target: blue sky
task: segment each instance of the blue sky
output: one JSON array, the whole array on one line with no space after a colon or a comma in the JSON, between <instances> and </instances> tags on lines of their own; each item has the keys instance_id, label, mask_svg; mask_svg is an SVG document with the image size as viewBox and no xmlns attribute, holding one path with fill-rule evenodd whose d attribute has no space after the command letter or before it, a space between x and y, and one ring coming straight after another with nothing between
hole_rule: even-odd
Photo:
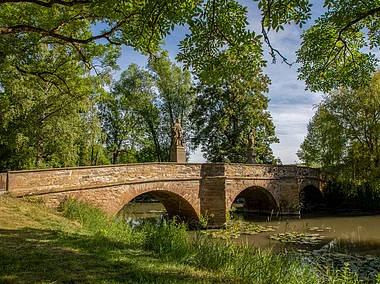
<instances>
[{"instance_id":1,"label":"blue sky","mask_svg":"<svg viewBox=\"0 0 380 284\"><path fill-rule=\"evenodd\" d=\"M271 58L266 50L265 59L269 61L265 72L270 78L272 83L269 87L269 92L267 95L270 100L268 109L272 115L276 130L277 137L280 139L280 143L272 144L272 148L275 156L280 158L284 164L292 164L299 161L296 153L307 132L307 124L313 115L315 110L312 108L321 101L322 93L313 93L306 91L304 82L297 80L297 63L290 67L279 60L276 64L271 64ZM298 50L300 43L300 37L302 30L294 26L287 26L283 32L269 34L272 45L276 48L287 58L289 62L294 62L296 58L294 53ZM118 61L121 70L125 70L129 64L134 63L144 66L147 64L147 58L128 47L123 47L122 57ZM166 38L166 46L162 47L169 51L169 55L173 62L178 51L178 44L183 37L186 31L185 27L179 27L170 36ZM248 7L248 20L251 24L248 28L254 31L260 32L260 15L253 0L240 1L243 5ZM316 15L320 15L323 1L313 1L316 7L312 10ZM196 152L191 157L190 162L203 162L202 153Z\"/></svg>"}]
</instances>

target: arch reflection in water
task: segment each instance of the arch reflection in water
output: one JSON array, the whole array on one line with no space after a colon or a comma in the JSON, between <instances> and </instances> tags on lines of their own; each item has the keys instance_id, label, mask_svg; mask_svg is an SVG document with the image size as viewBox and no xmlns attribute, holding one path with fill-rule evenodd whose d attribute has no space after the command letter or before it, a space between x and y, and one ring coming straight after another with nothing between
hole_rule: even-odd
<instances>
[{"instance_id":1,"label":"arch reflection in water","mask_svg":"<svg viewBox=\"0 0 380 284\"><path fill-rule=\"evenodd\" d=\"M240 205L240 211L243 211L245 213L268 214L276 213L280 210L273 196L269 191L264 188L260 187L249 187L238 194L234 201L234 207L237 204L242 204L242 208Z\"/></svg>"},{"instance_id":2,"label":"arch reflection in water","mask_svg":"<svg viewBox=\"0 0 380 284\"><path fill-rule=\"evenodd\" d=\"M194 209L189 202L179 195L170 191L160 190L155 190L139 195L123 206L123 208L118 212L117 217L126 220L157 219L164 218L171 218L175 217L184 222L190 223L198 221L198 217Z\"/></svg>"},{"instance_id":3,"label":"arch reflection in water","mask_svg":"<svg viewBox=\"0 0 380 284\"><path fill-rule=\"evenodd\" d=\"M312 185L309 185L305 187L300 191L299 195L301 214L305 213L318 212L324 211L326 207L324 198L320 190L316 187Z\"/></svg>"}]
</instances>

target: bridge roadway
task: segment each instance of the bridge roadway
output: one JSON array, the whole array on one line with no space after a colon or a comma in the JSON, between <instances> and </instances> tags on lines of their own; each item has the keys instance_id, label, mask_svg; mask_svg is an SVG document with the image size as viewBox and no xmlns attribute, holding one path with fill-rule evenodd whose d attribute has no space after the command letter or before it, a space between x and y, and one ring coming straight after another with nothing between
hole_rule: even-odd
<instances>
[{"instance_id":1,"label":"bridge roadway","mask_svg":"<svg viewBox=\"0 0 380 284\"><path fill-rule=\"evenodd\" d=\"M234 164L214 163L197 164L187 163L182 164L174 163L145 163L143 164L134 164L37 170L19 171L12 171L0 174L0 190L6 191L15 197L34 196L41 199L47 206L54 207L58 206L63 199L68 197L82 199L94 204L110 214L116 214L132 199L144 193L149 193L162 202L170 216L176 215L187 221L197 221L201 215L213 215L210 221L210 226L219 227L226 222L226 214L236 198L244 198L246 210L250 211L277 212L281 214L300 214L300 196L302 192L310 197L320 195L323 183L318 169L288 165Z\"/></svg>"}]
</instances>

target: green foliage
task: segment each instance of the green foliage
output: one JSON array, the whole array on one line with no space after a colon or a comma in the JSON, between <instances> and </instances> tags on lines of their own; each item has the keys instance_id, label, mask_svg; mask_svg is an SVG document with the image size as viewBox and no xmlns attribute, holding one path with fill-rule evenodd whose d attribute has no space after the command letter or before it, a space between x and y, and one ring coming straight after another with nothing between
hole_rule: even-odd
<instances>
[{"instance_id":1,"label":"green foliage","mask_svg":"<svg viewBox=\"0 0 380 284\"><path fill-rule=\"evenodd\" d=\"M209 222L214 216L214 214L213 213L209 214L207 211L204 215L201 214L199 218L198 225L197 223L198 228L204 229L206 228L207 230Z\"/></svg>"},{"instance_id":2,"label":"green foliage","mask_svg":"<svg viewBox=\"0 0 380 284\"><path fill-rule=\"evenodd\" d=\"M92 127L91 131L95 134L97 125L90 126L91 121L86 117L93 101L85 99L93 91L85 85L91 83L91 78L76 78L72 80L70 86L78 89L75 97L63 92L56 86L38 79L32 76L5 78L2 82L4 89L0 94L0 138L0 169L23 169L68 166L78 165L79 146L83 143L94 146L98 143L94 138L90 141L85 141L83 137L83 130ZM67 73L67 78L72 77Z\"/></svg>"},{"instance_id":3,"label":"green foliage","mask_svg":"<svg viewBox=\"0 0 380 284\"><path fill-rule=\"evenodd\" d=\"M312 5L307 1L290 0L285 2L276 0L271 2L255 0L255 2L258 2L258 8L263 11L262 15L263 19L263 25L268 28L268 31L272 29L277 31L284 30L285 25L290 24L293 22L301 28L305 25L307 20L311 18L311 13L310 13Z\"/></svg>"},{"instance_id":4,"label":"green foliage","mask_svg":"<svg viewBox=\"0 0 380 284\"><path fill-rule=\"evenodd\" d=\"M235 219L235 217L236 207L234 207L232 206L226 213L226 222L230 221L231 220Z\"/></svg>"},{"instance_id":5,"label":"green foliage","mask_svg":"<svg viewBox=\"0 0 380 284\"><path fill-rule=\"evenodd\" d=\"M128 69L122 73L120 81L114 83L111 92L104 95L99 99L98 105L100 118L102 122L102 128L106 136L106 146L109 152L112 156L112 164L136 162L136 153L144 142L144 130L141 126L142 122L142 117L136 115L136 109L139 109L140 101L146 99L152 92L152 84L150 78L146 72L145 73L135 64L131 64Z\"/></svg>"},{"instance_id":6,"label":"green foliage","mask_svg":"<svg viewBox=\"0 0 380 284\"><path fill-rule=\"evenodd\" d=\"M321 165L327 168L331 171L339 174L341 178L360 180L375 180L379 178L380 170L380 123L379 119L380 113L380 73L376 72L373 76L370 85L363 89L357 90L342 88L329 94L325 95L322 101L318 106L316 113L308 125L308 133L297 155L309 165Z\"/></svg>"},{"instance_id":7,"label":"green foliage","mask_svg":"<svg viewBox=\"0 0 380 284\"><path fill-rule=\"evenodd\" d=\"M256 79L252 79L244 82L237 80L232 80L224 85L206 86L199 86L199 92L194 109L191 115L191 120L195 126L193 142L195 147L200 146L205 158L210 162L222 162L245 163L247 160L247 152L249 132L253 131L255 135L255 149L258 162L263 163L272 163L275 161L269 144L278 142L274 132L274 126L269 113L266 109L269 101L262 92L266 90L267 80L265 76L258 75Z\"/></svg>"},{"instance_id":8,"label":"green foliage","mask_svg":"<svg viewBox=\"0 0 380 284\"><path fill-rule=\"evenodd\" d=\"M107 68L117 69L116 59L120 54L120 45L130 46L143 54L155 55L164 39L179 26L188 26L188 32L180 42L180 52L176 58L192 70L200 82L207 85L219 84L229 77L249 78L255 77L256 71L267 65L263 58L263 43L267 44L274 62L279 55L286 63L286 58L270 43L269 32L283 30L286 25L294 24L302 28L311 17L311 5L308 0L265 1L255 0L261 13L261 34L250 30L247 15L247 8L236 0L176 0L169 3L161 0L149 1L144 0L132 1L95 0L77 1L6 1L1 2L0 11L0 65L2 70L12 69L22 75L29 74L66 89L68 80L60 75L59 68L67 64L66 60L58 61L47 68L40 59L42 45L49 45L49 53L54 53L58 48L62 54L70 55L70 61L76 62L89 70L95 70L99 76L107 76ZM375 54L368 52L376 49L379 44L379 0L365 0L360 2L353 0L326 0L324 5L327 10L302 36L303 42L298 54L298 61L302 63L299 78L304 79L311 90L331 90L342 85L354 87L362 86L369 74L373 71L378 60Z\"/></svg>"},{"instance_id":9,"label":"green foliage","mask_svg":"<svg viewBox=\"0 0 380 284\"><path fill-rule=\"evenodd\" d=\"M73 199L65 199L60 205L58 210L64 213L64 216L72 220L76 220L82 225L89 229L97 232L103 230L107 224L107 221L105 217L104 212L100 209L89 204L85 202L81 202L77 200Z\"/></svg>"},{"instance_id":10,"label":"green foliage","mask_svg":"<svg viewBox=\"0 0 380 284\"><path fill-rule=\"evenodd\" d=\"M193 84L190 73L187 69L181 67L170 61L168 53L165 51L160 53L158 57L151 59L149 63L149 67L153 74L154 81L159 95L156 99L155 103L158 107L160 111L160 132L164 132L166 141L165 144L171 143L171 129L177 118L181 119L182 128L184 129L184 137L185 141L189 141L190 134L192 126L188 118L194 104L195 97L195 93L193 89Z\"/></svg>"},{"instance_id":11,"label":"green foliage","mask_svg":"<svg viewBox=\"0 0 380 284\"><path fill-rule=\"evenodd\" d=\"M326 272L325 271L324 279L325 283L346 283L355 284L366 283L362 280L359 280L359 278L357 274L350 270L349 263L345 263L345 265L342 269L338 270L332 270L328 268L324 268Z\"/></svg>"},{"instance_id":12,"label":"green foliage","mask_svg":"<svg viewBox=\"0 0 380 284\"><path fill-rule=\"evenodd\" d=\"M256 34L247 28L248 23L247 18L247 8L233 0L202 1L192 16L192 19L188 22L190 33L186 35L180 44L180 52L177 57L177 59L184 62L187 67L192 67L202 84L212 85L216 83L219 84L228 78L235 76L242 78L247 78L254 77L258 69L265 66L266 62L262 60L262 47L261 36Z\"/></svg>"},{"instance_id":13,"label":"green foliage","mask_svg":"<svg viewBox=\"0 0 380 284\"><path fill-rule=\"evenodd\" d=\"M170 221L163 221L160 225L149 222L143 223L140 229L145 237L143 245L145 249L154 251L156 253L160 256L165 259L174 259L181 262L185 260L188 256L190 247L189 245L188 238L187 226L183 223L178 222L174 219Z\"/></svg>"},{"instance_id":14,"label":"green foliage","mask_svg":"<svg viewBox=\"0 0 380 284\"><path fill-rule=\"evenodd\" d=\"M203 1L177 0L170 2L140 0L129 2L107 0L63 1L4 1L0 2L0 88L1 92L0 119L0 169L17 169L101 164L110 162L167 161L169 157L170 139L170 126L178 115L183 119L186 141L193 130L187 118L194 100L189 72L171 63L166 52L159 52L163 40L178 26L185 25L189 30L179 45L180 51L177 57L193 74L202 87L194 117L196 127L194 144L203 146L209 161L244 162L246 138L251 129L255 130L259 162L270 163L274 161L269 145L276 142L273 124L266 110L268 101L261 93L266 90L269 80L261 73L266 64L263 58L263 43L267 44L273 59L279 56L286 62L286 58L270 43L269 32L283 30L285 26L294 23L301 28L311 16L311 5L308 0L256 1L261 12L261 34L251 31L247 16L247 8L235 0L207 0ZM298 54L298 62L302 63L299 78L305 80L309 89L327 91L345 87L351 90L366 84L378 61L375 51L379 44L379 1L325 0L326 12L302 36L303 42ZM116 60L120 53L122 45L130 46L142 53L150 56L149 70L129 69L114 86L110 95L104 95L103 87L110 82L110 70L117 69ZM319 159L319 163L337 163L338 159L363 156L349 161L357 168L363 169L366 158L375 164L378 156L362 150L362 143L355 141L347 155L340 134L330 140L338 146ZM97 95L103 94L99 105L103 121L99 121L94 115L93 96ZM304 158L310 160L314 141L305 142ZM333 122L330 128L336 133L341 129ZM100 122L107 134L106 139L99 129ZM110 159L103 148L105 142Z\"/></svg>"},{"instance_id":15,"label":"green foliage","mask_svg":"<svg viewBox=\"0 0 380 284\"><path fill-rule=\"evenodd\" d=\"M126 162L132 161L118 160L119 153L130 153L134 160L139 162L150 161L169 161L169 154L171 142L171 128L176 118L180 116L188 134L190 126L187 122L187 117L193 103L192 83L189 72L180 68L169 60L167 53L164 52L149 62L149 70L139 67L135 64L131 64L122 74L120 80L114 83L110 94L100 102L100 114L103 119L103 128L107 135L107 147L113 154L113 163Z\"/></svg>"},{"instance_id":16,"label":"green foliage","mask_svg":"<svg viewBox=\"0 0 380 284\"><path fill-rule=\"evenodd\" d=\"M375 69L378 59L375 54L370 51L376 51L380 43L380 37L378 33L380 25L380 21L378 16L380 11L380 0L355 1L349 0L342 1L332 0L326 0L324 5L327 10L324 14L317 19L314 25L307 30L303 32L301 47L297 53L298 58L297 61L303 64L299 69L299 78L305 81L308 88L313 91L321 91L325 92L342 87L358 88L367 85L371 76Z\"/></svg>"},{"instance_id":17,"label":"green foliage","mask_svg":"<svg viewBox=\"0 0 380 284\"><path fill-rule=\"evenodd\" d=\"M359 183L344 181L332 181L328 181L324 190L324 195L327 208L331 210L338 211L348 211L357 210L367 212L376 211L380 211L380 186L379 182L367 182Z\"/></svg>"}]
</instances>

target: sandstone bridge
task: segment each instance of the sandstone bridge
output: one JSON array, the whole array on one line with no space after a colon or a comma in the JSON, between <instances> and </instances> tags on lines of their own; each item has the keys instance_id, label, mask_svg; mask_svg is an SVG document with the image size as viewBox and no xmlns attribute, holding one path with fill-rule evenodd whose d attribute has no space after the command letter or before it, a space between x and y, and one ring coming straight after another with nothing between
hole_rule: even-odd
<instances>
[{"instance_id":1,"label":"sandstone bridge","mask_svg":"<svg viewBox=\"0 0 380 284\"><path fill-rule=\"evenodd\" d=\"M138 164L68 168L22 171L12 171L0 174L0 189L16 197L33 196L40 198L49 206L57 206L64 198L71 197L88 201L101 208L109 214L116 214L129 202L137 196L148 193L158 199L165 207L170 216L177 216L186 221L198 220L201 215L213 215L210 221L210 226L221 227L226 222L226 214L236 199L244 200L244 208L250 211L265 212L277 212L281 214L300 214L300 195L306 196L306 202L311 202L315 199L322 198L321 190L322 183L319 170L306 167L292 166L287 166L211 163L204 164L152 163Z\"/></svg>"}]
</instances>

